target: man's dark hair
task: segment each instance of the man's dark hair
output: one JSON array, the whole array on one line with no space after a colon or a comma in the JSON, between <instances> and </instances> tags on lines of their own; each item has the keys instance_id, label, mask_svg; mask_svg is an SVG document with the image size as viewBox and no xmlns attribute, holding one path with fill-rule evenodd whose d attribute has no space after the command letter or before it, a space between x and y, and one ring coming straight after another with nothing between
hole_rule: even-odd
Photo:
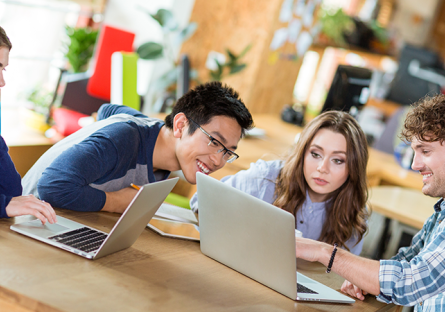
<instances>
[{"instance_id":1,"label":"man's dark hair","mask_svg":"<svg viewBox=\"0 0 445 312\"><path fill-rule=\"evenodd\" d=\"M186 117L191 119L200 125L205 125L209 123L214 116L224 116L235 119L242 129L242 137L245 133L245 130L250 130L253 126L253 120L250 113L236 91L220 82L215 81L200 85L184 94L177 102L173 108L172 113L165 117L165 124L168 128L173 129L173 120L175 115L179 113L184 113ZM197 128L194 123L189 123L189 134L193 134Z\"/></svg>"},{"instance_id":2,"label":"man's dark hair","mask_svg":"<svg viewBox=\"0 0 445 312\"><path fill-rule=\"evenodd\" d=\"M426 96L413 105L413 108L408 113L405 120L403 129L401 134L401 138L406 141L411 142L414 137L422 141L429 142L440 141L442 144L445 140L445 95L441 94L433 96Z\"/></svg>"},{"instance_id":3,"label":"man's dark hair","mask_svg":"<svg viewBox=\"0 0 445 312\"><path fill-rule=\"evenodd\" d=\"M12 47L12 45L7 35L6 34L5 30L0 26L0 47L7 47L10 51Z\"/></svg>"}]
</instances>

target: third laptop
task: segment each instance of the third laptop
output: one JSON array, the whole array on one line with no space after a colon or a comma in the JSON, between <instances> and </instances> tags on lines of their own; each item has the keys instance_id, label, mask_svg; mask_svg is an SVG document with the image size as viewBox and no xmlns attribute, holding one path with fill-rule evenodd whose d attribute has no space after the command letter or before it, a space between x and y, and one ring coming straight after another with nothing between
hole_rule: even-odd
<instances>
[{"instance_id":1,"label":"third laptop","mask_svg":"<svg viewBox=\"0 0 445 312\"><path fill-rule=\"evenodd\" d=\"M201 173L197 173L198 204L199 212L200 244L202 253L294 300L320 301L342 303L354 303L354 300L328 287L297 272L295 236L295 219L292 214Z\"/></svg>"}]
</instances>

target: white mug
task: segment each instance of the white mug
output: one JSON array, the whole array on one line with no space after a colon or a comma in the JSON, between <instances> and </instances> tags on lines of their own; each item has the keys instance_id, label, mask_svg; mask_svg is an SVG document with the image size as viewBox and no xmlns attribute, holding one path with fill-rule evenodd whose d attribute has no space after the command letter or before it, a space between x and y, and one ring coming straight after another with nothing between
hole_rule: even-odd
<instances>
[{"instance_id":1,"label":"white mug","mask_svg":"<svg viewBox=\"0 0 445 312\"><path fill-rule=\"evenodd\" d=\"M303 236L302 232L296 229L295 230L295 237L299 237L302 238Z\"/></svg>"}]
</instances>

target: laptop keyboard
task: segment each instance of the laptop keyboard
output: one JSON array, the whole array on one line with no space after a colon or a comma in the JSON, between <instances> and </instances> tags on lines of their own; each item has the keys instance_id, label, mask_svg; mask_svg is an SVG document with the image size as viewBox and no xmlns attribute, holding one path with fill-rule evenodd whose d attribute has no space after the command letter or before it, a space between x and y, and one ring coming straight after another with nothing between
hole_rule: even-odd
<instances>
[{"instance_id":1,"label":"laptop keyboard","mask_svg":"<svg viewBox=\"0 0 445 312\"><path fill-rule=\"evenodd\" d=\"M318 294L318 293L298 283L297 284L297 293L305 293L314 294Z\"/></svg>"},{"instance_id":2,"label":"laptop keyboard","mask_svg":"<svg viewBox=\"0 0 445 312\"><path fill-rule=\"evenodd\" d=\"M86 252L96 251L102 244L105 239L106 239L107 235L101 232L92 229L90 228L84 227L78 229L61 234L50 237L48 238L52 240Z\"/></svg>"}]
</instances>

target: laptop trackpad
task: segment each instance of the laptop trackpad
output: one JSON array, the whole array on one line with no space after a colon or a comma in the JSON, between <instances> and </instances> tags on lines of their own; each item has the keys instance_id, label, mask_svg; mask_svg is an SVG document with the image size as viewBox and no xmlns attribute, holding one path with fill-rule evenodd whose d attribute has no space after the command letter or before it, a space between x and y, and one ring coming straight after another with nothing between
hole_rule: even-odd
<instances>
[{"instance_id":1,"label":"laptop trackpad","mask_svg":"<svg viewBox=\"0 0 445 312\"><path fill-rule=\"evenodd\" d=\"M69 228L66 227L58 224L51 224L47 222L44 226L39 219L33 221L17 224L16 226L27 232L35 235L41 237L48 237L69 229Z\"/></svg>"},{"instance_id":2,"label":"laptop trackpad","mask_svg":"<svg viewBox=\"0 0 445 312\"><path fill-rule=\"evenodd\" d=\"M302 274L299 274L297 271L297 282L300 283L308 284L312 283L313 284L319 284L319 283L309 278Z\"/></svg>"}]
</instances>

